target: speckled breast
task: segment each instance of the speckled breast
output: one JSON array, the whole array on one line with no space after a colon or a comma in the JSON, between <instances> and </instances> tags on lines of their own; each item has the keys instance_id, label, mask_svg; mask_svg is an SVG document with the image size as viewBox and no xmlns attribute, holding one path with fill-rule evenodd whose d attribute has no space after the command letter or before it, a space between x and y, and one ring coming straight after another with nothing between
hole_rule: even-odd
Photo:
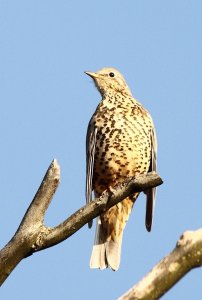
<instances>
[{"instance_id":1,"label":"speckled breast","mask_svg":"<svg viewBox=\"0 0 202 300\"><path fill-rule=\"evenodd\" d=\"M102 193L107 187L116 185L121 182L127 177L140 173L147 172L149 168L151 155L151 148L150 133L152 126L151 118L148 112L138 103L132 97L128 97L128 99L123 99L115 97L115 98L104 99L100 104L95 112L94 119L97 129L97 133L94 165L93 186L94 190L98 194Z\"/></svg>"}]
</instances>

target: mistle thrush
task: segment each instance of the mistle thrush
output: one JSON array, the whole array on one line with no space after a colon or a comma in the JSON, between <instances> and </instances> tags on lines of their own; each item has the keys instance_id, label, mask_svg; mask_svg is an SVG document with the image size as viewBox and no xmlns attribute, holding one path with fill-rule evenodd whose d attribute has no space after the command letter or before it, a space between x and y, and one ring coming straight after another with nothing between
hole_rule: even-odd
<instances>
[{"instance_id":1,"label":"mistle thrush","mask_svg":"<svg viewBox=\"0 0 202 300\"><path fill-rule=\"evenodd\" d=\"M96 86L102 97L102 99L91 119L88 126L86 142L86 158L87 162L86 171L86 199L88 204L92 199L92 190L98 198L106 189L109 189L120 183L130 176L134 176L151 171L156 171L156 139L154 126L151 117L146 109L133 97L129 88L120 72L113 68L103 68L95 73L93 72L84 72L93 79ZM97 220L97 225L95 239L90 262L90 267L103 269L109 267L114 270L119 269L123 231L132 209L133 205L139 194L137 193L125 199L101 215ZM146 213L145 222L147 230L151 231L155 197L155 187L145 192L147 198L146 205Z\"/></svg>"}]
</instances>

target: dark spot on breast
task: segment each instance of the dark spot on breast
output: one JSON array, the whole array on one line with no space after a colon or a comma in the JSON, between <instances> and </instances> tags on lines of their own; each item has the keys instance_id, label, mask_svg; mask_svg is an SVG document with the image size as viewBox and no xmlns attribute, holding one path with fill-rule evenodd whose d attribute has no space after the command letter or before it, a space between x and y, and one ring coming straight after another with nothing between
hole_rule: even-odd
<instances>
[{"instance_id":1,"label":"dark spot on breast","mask_svg":"<svg viewBox=\"0 0 202 300\"><path fill-rule=\"evenodd\" d=\"M116 127L115 126L115 122L116 124L115 120L112 120L111 125L112 128Z\"/></svg>"},{"instance_id":2,"label":"dark spot on breast","mask_svg":"<svg viewBox=\"0 0 202 300\"><path fill-rule=\"evenodd\" d=\"M105 147L105 148L106 153L109 148L109 145L108 143Z\"/></svg>"}]
</instances>

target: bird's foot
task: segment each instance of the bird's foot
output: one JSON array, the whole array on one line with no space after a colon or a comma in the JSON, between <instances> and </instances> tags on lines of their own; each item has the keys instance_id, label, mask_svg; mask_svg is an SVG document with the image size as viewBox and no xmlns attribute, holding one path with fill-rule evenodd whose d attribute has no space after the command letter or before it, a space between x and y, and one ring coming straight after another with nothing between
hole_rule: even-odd
<instances>
[{"instance_id":1,"label":"bird's foot","mask_svg":"<svg viewBox=\"0 0 202 300\"><path fill-rule=\"evenodd\" d=\"M114 187L110 186L109 185L108 189L111 194L114 194L116 190Z\"/></svg>"}]
</instances>

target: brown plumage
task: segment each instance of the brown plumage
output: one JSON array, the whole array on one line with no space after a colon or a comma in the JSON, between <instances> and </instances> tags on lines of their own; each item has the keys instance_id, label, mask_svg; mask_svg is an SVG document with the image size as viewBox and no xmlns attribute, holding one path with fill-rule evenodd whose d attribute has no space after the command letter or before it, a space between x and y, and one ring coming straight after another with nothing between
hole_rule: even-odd
<instances>
[{"instance_id":1,"label":"brown plumage","mask_svg":"<svg viewBox=\"0 0 202 300\"><path fill-rule=\"evenodd\" d=\"M86 142L87 159L86 190L86 199L88 204L92 199L92 190L98 198L104 190L112 188L119 183L128 177L151 171L156 171L156 140L154 126L151 117L145 108L133 98L130 90L120 72L113 68L104 68L95 73L91 72L86 72L86 74L93 78L95 84L102 96L102 99L98 106L89 123ZM97 220L96 235L90 262L90 267L103 269L110 266L113 270L119 269L121 251L122 235L134 203L138 196L138 192L131 197L124 200L101 215ZM148 231L151 230L154 205L155 195L155 188L146 191L147 198L145 223ZM92 223L88 225L91 227Z\"/></svg>"}]
</instances>

